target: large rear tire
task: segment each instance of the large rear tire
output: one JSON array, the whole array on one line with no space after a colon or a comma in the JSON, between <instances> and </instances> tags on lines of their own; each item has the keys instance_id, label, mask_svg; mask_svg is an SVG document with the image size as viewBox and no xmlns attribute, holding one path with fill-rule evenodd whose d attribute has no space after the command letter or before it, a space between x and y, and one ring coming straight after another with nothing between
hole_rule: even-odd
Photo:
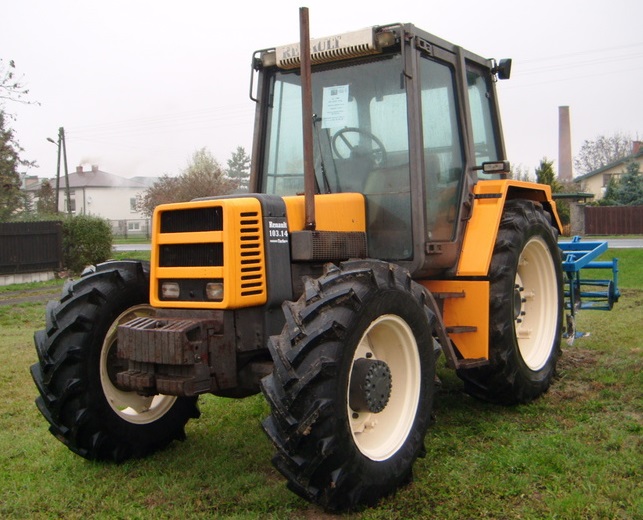
<instances>
[{"instance_id":1,"label":"large rear tire","mask_svg":"<svg viewBox=\"0 0 643 520\"><path fill-rule=\"evenodd\" d=\"M414 461L423 451L423 441L430 419L435 371L432 333L435 318L424 304L425 290L413 282L407 272L396 266L376 261L354 261L327 267L325 274L317 280L306 279L304 293L297 302L283 304L287 322L280 336L271 337L269 345L275 365L273 373L262 381L262 389L273 411L262 425L278 450L272 462L288 480L289 487L301 496L329 510L340 511L372 505L410 479Z\"/></svg>"},{"instance_id":2,"label":"large rear tire","mask_svg":"<svg viewBox=\"0 0 643 520\"><path fill-rule=\"evenodd\" d=\"M34 338L39 361L31 367L32 376L41 394L36 400L38 408L50 424L50 432L76 453L88 459L122 461L129 458L145 456L168 445L173 439L185 439L184 426L188 420L199 416L195 398L180 398L165 395L145 396L119 389L116 383L116 373L125 368L116 356L116 333L118 325L139 316L151 316L155 312L149 305L149 280L147 264L139 262L109 262L100 265L76 282L65 286L61 302L50 302L47 308L45 329L36 332Z\"/></svg>"},{"instance_id":3,"label":"large rear tire","mask_svg":"<svg viewBox=\"0 0 643 520\"><path fill-rule=\"evenodd\" d=\"M490 337L489 366L459 370L458 375L465 381L465 391L478 398L501 404L526 403L542 395L550 387L561 351L560 346L563 309L562 265L557 240L557 233L540 204L525 200L507 201L498 233L490 268Z\"/></svg>"}]
</instances>

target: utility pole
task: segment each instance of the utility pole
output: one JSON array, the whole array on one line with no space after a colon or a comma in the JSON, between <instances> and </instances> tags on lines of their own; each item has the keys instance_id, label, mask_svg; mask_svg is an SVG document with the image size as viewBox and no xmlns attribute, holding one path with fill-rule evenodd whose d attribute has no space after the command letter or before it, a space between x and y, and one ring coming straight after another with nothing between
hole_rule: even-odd
<instances>
[{"instance_id":1,"label":"utility pole","mask_svg":"<svg viewBox=\"0 0 643 520\"><path fill-rule=\"evenodd\" d=\"M68 175L68 168L65 136L64 127L60 127L58 133L58 140L57 142L50 138L47 138L48 141L58 146L57 159L56 186L55 190L56 196L56 213L59 213L59 203L60 181L61 159L61 154L64 161L64 169L66 189L67 212L71 215L71 203L69 182Z\"/></svg>"}]
</instances>

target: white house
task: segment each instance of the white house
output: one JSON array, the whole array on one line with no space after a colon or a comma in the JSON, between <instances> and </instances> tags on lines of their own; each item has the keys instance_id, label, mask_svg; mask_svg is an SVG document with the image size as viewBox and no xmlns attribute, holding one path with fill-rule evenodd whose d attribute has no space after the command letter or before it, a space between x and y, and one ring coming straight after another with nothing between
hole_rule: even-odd
<instances>
[{"instance_id":1,"label":"white house","mask_svg":"<svg viewBox=\"0 0 643 520\"><path fill-rule=\"evenodd\" d=\"M94 165L88 170L84 170L82 166L76 167L76 171L68 174L69 188L69 194L71 213L76 215L83 214L98 216L110 220L115 233L120 234L147 234L149 230L149 220L136 210L136 204L137 196L142 195L150 184L139 179L130 179L99 170L98 165ZM68 213L67 196L67 188L64 173L60 176L59 207L62 212ZM55 189L55 179L50 181Z\"/></svg>"}]
</instances>

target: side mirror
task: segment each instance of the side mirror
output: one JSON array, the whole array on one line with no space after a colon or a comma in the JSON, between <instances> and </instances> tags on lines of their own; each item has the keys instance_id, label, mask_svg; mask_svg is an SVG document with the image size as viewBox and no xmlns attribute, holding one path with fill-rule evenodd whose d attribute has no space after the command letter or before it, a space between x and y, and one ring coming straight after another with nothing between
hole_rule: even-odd
<instances>
[{"instance_id":1,"label":"side mirror","mask_svg":"<svg viewBox=\"0 0 643 520\"><path fill-rule=\"evenodd\" d=\"M511 73L512 59L501 59L498 64L493 67L491 72L494 74L497 74L498 79L502 80L509 79Z\"/></svg>"}]
</instances>

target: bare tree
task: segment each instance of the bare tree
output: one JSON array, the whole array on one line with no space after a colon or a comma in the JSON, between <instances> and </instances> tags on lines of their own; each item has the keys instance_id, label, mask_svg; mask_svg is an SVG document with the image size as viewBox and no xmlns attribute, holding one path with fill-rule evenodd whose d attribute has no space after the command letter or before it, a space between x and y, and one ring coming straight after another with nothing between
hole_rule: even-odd
<instances>
[{"instance_id":1,"label":"bare tree","mask_svg":"<svg viewBox=\"0 0 643 520\"><path fill-rule=\"evenodd\" d=\"M30 92L25 85L23 76L16 76L16 68L14 60L9 60L7 64L1 57L0 60L0 100L8 100L29 104L34 102L22 99Z\"/></svg>"},{"instance_id":2,"label":"bare tree","mask_svg":"<svg viewBox=\"0 0 643 520\"><path fill-rule=\"evenodd\" d=\"M40 186L36 194L37 199L36 210L39 215L54 215L57 211L57 200L55 191L50 182L45 179Z\"/></svg>"},{"instance_id":3,"label":"bare tree","mask_svg":"<svg viewBox=\"0 0 643 520\"><path fill-rule=\"evenodd\" d=\"M527 167L521 164L516 165L512 164L511 169L510 178L521 181L533 181L534 179Z\"/></svg>"},{"instance_id":4,"label":"bare tree","mask_svg":"<svg viewBox=\"0 0 643 520\"><path fill-rule=\"evenodd\" d=\"M237 181L225 177L223 168L206 148L202 148L194 153L191 161L178 177L164 175L141 195L137 201L137 210L146 215L151 215L157 205L167 203L188 201L194 198L229 194L237 188Z\"/></svg>"},{"instance_id":5,"label":"bare tree","mask_svg":"<svg viewBox=\"0 0 643 520\"><path fill-rule=\"evenodd\" d=\"M627 156L631 153L631 146L632 138L628 134L616 133L610 136L601 135L592 140L585 140L583 143L579 152L574 159L574 164L576 171L580 174L585 174L598 169Z\"/></svg>"}]
</instances>

